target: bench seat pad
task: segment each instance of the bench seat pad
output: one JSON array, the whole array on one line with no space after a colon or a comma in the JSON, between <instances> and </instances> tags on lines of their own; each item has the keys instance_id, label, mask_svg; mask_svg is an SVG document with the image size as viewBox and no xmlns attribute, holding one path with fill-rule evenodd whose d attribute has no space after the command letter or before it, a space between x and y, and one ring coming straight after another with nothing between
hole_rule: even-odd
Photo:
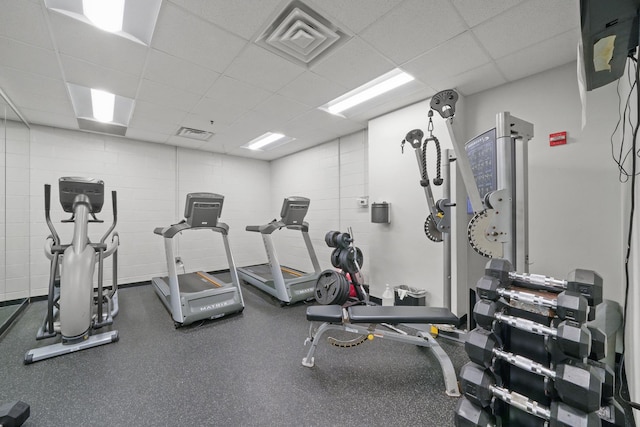
<instances>
[{"instance_id":1,"label":"bench seat pad","mask_svg":"<svg viewBox=\"0 0 640 427\"><path fill-rule=\"evenodd\" d=\"M342 306L338 305L315 305L307 307L307 320L311 321L315 321L335 323L342 323Z\"/></svg>"},{"instance_id":2,"label":"bench seat pad","mask_svg":"<svg viewBox=\"0 0 640 427\"><path fill-rule=\"evenodd\" d=\"M454 324L458 324L459 320L449 309L442 307L408 306L353 306L348 308L349 318L352 323L388 323L392 324L405 323Z\"/></svg>"}]
</instances>

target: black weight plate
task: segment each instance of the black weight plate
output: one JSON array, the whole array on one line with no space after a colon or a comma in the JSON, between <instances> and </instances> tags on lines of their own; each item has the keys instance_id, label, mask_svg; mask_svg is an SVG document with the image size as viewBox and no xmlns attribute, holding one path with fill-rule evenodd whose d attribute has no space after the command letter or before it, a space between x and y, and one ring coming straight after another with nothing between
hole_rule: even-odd
<instances>
[{"instance_id":1,"label":"black weight plate","mask_svg":"<svg viewBox=\"0 0 640 427\"><path fill-rule=\"evenodd\" d=\"M349 268L349 252L351 252L347 249L341 250L338 256L338 261L339 267L337 268L340 268L345 271L350 271Z\"/></svg>"},{"instance_id":2,"label":"black weight plate","mask_svg":"<svg viewBox=\"0 0 640 427\"><path fill-rule=\"evenodd\" d=\"M336 268L340 268L339 257L340 254L342 250L341 248L337 248L333 250L330 257L332 266Z\"/></svg>"},{"instance_id":3,"label":"black weight plate","mask_svg":"<svg viewBox=\"0 0 640 427\"><path fill-rule=\"evenodd\" d=\"M340 291L339 296L340 298L334 303L337 304L342 305L348 301L349 297L350 289L350 285L346 277L343 273L338 273L340 278L341 293Z\"/></svg>"},{"instance_id":4,"label":"black weight plate","mask_svg":"<svg viewBox=\"0 0 640 427\"><path fill-rule=\"evenodd\" d=\"M316 282L314 295L317 302L324 305L337 304L336 300L340 298L340 294L342 291L343 281L342 283L340 275L337 271L331 270L324 270L320 275Z\"/></svg>"},{"instance_id":5,"label":"black weight plate","mask_svg":"<svg viewBox=\"0 0 640 427\"><path fill-rule=\"evenodd\" d=\"M361 250L357 247L354 249L349 250L347 259L348 263L349 271L358 271L358 265L361 269L363 266L363 254ZM355 262L353 261L357 261L357 267Z\"/></svg>"},{"instance_id":6,"label":"black weight plate","mask_svg":"<svg viewBox=\"0 0 640 427\"><path fill-rule=\"evenodd\" d=\"M337 247L347 248L352 241L353 241L349 233L339 233L335 238L335 240Z\"/></svg>"},{"instance_id":7,"label":"black weight plate","mask_svg":"<svg viewBox=\"0 0 640 427\"><path fill-rule=\"evenodd\" d=\"M330 247L336 247L336 243L335 238L338 234L341 234L337 231L330 231L325 234L325 243Z\"/></svg>"}]
</instances>

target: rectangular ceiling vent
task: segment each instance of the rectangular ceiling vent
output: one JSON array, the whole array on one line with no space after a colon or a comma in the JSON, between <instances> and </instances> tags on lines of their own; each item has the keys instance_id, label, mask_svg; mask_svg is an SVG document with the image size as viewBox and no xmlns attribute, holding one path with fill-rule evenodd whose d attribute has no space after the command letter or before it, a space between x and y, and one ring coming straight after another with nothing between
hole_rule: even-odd
<instances>
[{"instance_id":1,"label":"rectangular ceiling vent","mask_svg":"<svg viewBox=\"0 0 640 427\"><path fill-rule=\"evenodd\" d=\"M298 64L307 67L332 50L343 44L352 37L340 28L299 0L293 0L262 33L256 40L256 44Z\"/></svg>"},{"instance_id":2,"label":"rectangular ceiling vent","mask_svg":"<svg viewBox=\"0 0 640 427\"><path fill-rule=\"evenodd\" d=\"M214 134L211 132L185 127L181 127L176 134L178 136L191 139L203 141L208 141Z\"/></svg>"}]
</instances>

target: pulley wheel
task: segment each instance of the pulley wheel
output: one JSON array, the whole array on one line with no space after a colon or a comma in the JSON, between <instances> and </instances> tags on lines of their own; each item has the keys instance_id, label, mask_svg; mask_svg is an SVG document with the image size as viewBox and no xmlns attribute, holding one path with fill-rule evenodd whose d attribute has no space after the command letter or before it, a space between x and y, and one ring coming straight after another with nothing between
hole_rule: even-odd
<instances>
[{"instance_id":1,"label":"pulley wheel","mask_svg":"<svg viewBox=\"0 0 640 427\"><path fill-rule=\"evenodd\" d=\"M431 241L438 242L442 242L442 232L438 229L434 219L430 214L426 219L424 225L424 230L425 234Z\"/></svg>"}]
</instances>

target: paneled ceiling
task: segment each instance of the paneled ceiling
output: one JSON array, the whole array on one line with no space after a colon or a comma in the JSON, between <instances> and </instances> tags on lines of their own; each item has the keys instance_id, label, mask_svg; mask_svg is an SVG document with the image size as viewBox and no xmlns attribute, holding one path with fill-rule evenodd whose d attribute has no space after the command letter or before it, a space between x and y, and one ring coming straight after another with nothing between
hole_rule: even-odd
<instances>
[{"instance_id":1,"label":"paneled ceiling","mask_svg":"<svg viewBox=\"0 0 640 427\"><path fill-rule=\"evenodd\" d=\"M552 0L301 0L304 4L346 35L345 42L337 43L307 64L285 58L260 42L260 37L289 4L291 0L163 0L150 46L136 43L46 8L44 0L3 0L0 16L0 86L29 123L75 130L79 127L65 82L103 89L136 101L126 134L127 138L267 160L278 158L365 128L369 119L426 98L443 89L456 88L462 95L469 95L574 61L580 33L578 1ZM397 67L417 78L411 87L339 117L318 109L321 105ZM250 151L240 146L268 131L284 133L296 140L269 151ZM175 135L182 126L214 133L206 142ZM304 48L309 42L303 36L291 42Z\"/></svg>"}]
</instances>

